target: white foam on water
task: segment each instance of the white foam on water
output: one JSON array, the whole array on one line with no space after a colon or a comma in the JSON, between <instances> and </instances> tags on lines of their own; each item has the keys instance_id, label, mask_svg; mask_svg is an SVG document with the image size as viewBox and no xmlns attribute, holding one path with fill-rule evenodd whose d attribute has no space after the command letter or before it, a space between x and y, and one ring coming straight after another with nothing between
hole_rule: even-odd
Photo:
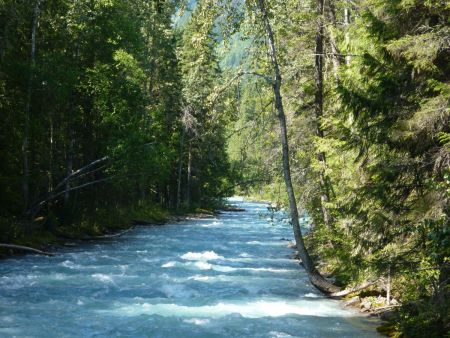
<instances>
[{"instance_id":1,"label":"white foam on water","mask_svg":"<svg viewBox=\"0 0 450 338\"><path fill-rule=\"evenodd\" d=\"M53 276L55 280L66 280L68 277L68 275L61 273L55 273Z\"/></svg>"},{"instance_id":2,"label":"white foam on water","mask_svg":"<svg viewBox=\"0 0 450 338\"><path fill-rule=\"evenodd\" d=\"M270 331L272 332L269 332L270 337L277 338L283 338L294 337L284 332L274 331Z\"/></svg>"},{"instance_id":3,"label":"white foam on water","mask_svg":"<svg viewBox=\"0 0 450 338\"><path fill-rule=\"evenodd\" d=\"M163 268L168 268L173 267L177 264L176 263L175 261L171 261L166 263L160 266Z\"/></svg>"},{"instance_id":4,"label":"white foam on water","mask_svg":"<svg viewBox=\"0 0 450 338\"><path fill-rule=\"evenodd\" d=\"M220 225L222 225L222 223L218 221L212 221L214 222L210 223L201 224L201 227L206 227L206 228L210 227L214 227Z\"/></svg>"},{"instance_id":5,"label":"white foam on water","mask_svg":"<svg viewBox=\"0 0 450 338\"><path fill-rule=\"evenodd\" d=\"M312 293L308 293L304 295L304 297L309 298L320 298L321 296L317 294Z\"/></svg>"},{"instance_id":6,"label":"white foam on water","mask_svg":"<svg viewBox=\"0 0 450 338\"><path fill-rule=\"evenodd\" d=\"M213 268L214 267L210 264L206 262L200 261L198 261L194 263L194 266L201 270L209 270Z\"/></svg>"},{"instance_id":7,"label":"white foam on water","mask_svg":"<svg viewBox=\"0 0 450 338\"><path fill-rule=\"evenodd\" d=\"M118 266L122 273L123 274L128 270L129 266L128 264L122 264L124 265L120 265Z\"/></svg>"},{"instance_id":8,"label":"white foam on water","mask_svg":"<svg viewBox=\"0 0 450 338\"><path fill-rule=\"evenodd\" d=\"M248 258L253 257L253 256L245 252L243 253L242 253L238 256L244 258Z\"/></svg>"},{"instance_id":9,"label":"white foam on water","mask_svg":"<svg viewBox=\"0 0 450 338\"><path fill-rule=\"evenodd\" d=\"M97 273L90 276L95 279L97 281L107 284L114 284L114 280L113 280L112 276L105 274L99 273Z\"/></svg>"},{"instance_id":10,"label":"white foam on water","mask_svg":"<svg viewBox=\"0 0 450 338\"><path fill-rule=\"evenodd\" d=\"M285 243L275 242L266 242L258 241L254 240L256 241L249 241L244 244L252 245L256 245L273 246L283 246L284 244Z\"/></svg>"},{"instance_id":11,"label":"white foam on water","mask_svg":"<svg viewBox=\"0 0 450 338\"><path fill-rule=\"evenodd\" d=\"M238 270L248 271L261 272L268 272L279 273L298 272L298 270L292 269L286 269L268 268L235 268Z\"/></svg>"},{"instance_id":12,"label":"white foam on water","mask_svg":"<svg viewBox=\"0 0 450 338\"><path fill-rule=\"evenodd\" d=\"M194 318L190 318L192 319L187 319L183 320L183 322L198 325L206 325L210 323L210 320L208 319Z\"/></svg>"},{"instance_id":13,"label":"white foam on water","mask_svg":"<svg viewBox=\"0 0 450 338\"><path fill-rule=\"evenodd\" d=\"M67 260L59 264L60 265L67 268L72 269L80 269L81 267L80 265L76 264L73 262L69 260Z\"/></svg>"},{"instance_id":14,"label":"white foam on water","mask_svg":"<svg viewBox=\"0 0 450 338\"><path fill-rule=\"evenodd\" d=\"M295 269L275 268L266 268L262 267L258 268L242 267L233 267L225 265L221 265L211 264L206 261L199 260L201 261L195 261L183 263L179 262L171 261L162 265L163 268L180 267L189 269L210 270L227 273L228 272L244 271L255 272L267 272L280 274L281 273L294 273L299 271Z\"/></svg>"},{"instance_id":15,"label":"white foam on water","mask_svg":"<svg viewBox=\"0 0 450 338\"><path fill-rule=\"evenodd\" d=\"M188 280L202 281L203 282L213 280L214 277L198 275L194 275L196 276L192 276L188 277Z\"/></svg>"},{"instance_id":16,"label":"white foam on water","mask_svg":"<svg viewBox=\"0 0 450 338\"><path fill-rule=\"evenodd\" d=\"M204 251L202 252L188 252L180 256L182 259L189 260L206 261L211 260L224 259L224 257L217 254L213 251Z\"/></svg>"},{"instance_id":17,"label":"white foam on water","mask_svg":"<svg viewBox=\"0 0 450 338\"><path fill-rule=\"evenodd\" d=\"M288 315L295 315L325 317L350 317L354 315L348 311L341 310L335 303L302 300L296 301L269 301L259 300L257 301L242 303L225 303L221 302L215 305L197 306L186 306L173 303L168 304L162 303L155 304L145 303L126 305L121 306L113 310L98 310L102 312L112 313L121 316L136 316L144 314L149 315L158 315L167 317L172 316L183 317L206 318L218 318L233 314L238 314L247 318L278 317Z\"/></svg>"},{"instance_id":18,"label":"white foam on water","mask_svg":"<svg viewBox=\"0 0 450 338\"><path fill-rule=\"evenodd\" d=\"M4 276L0 277L0 287L2 288L14 290L16 289L20 289L25 287L34 285L37 278L37 276L35 275L18 275L16 276L11 277L7 276Z\"/></svg>"},{"instance_id":19,"label":"white foam on water","mask_svg":"<svg viewBox=\"0 0 450 338\"><path fill-rule=\"evenodd\" d=\"M167 284L157 289L159 290L165 294L168 298L191 298L197 295L197 293L193 290L189 289L183 285L179 284Z\"/></svg>"},{"instance_id":20,"label":"white foam on water","mask_svg":"<svg viewBox=\"0 0 450 338\"><path fill-rule=\"evenodd\" d=\"M77 305L81 306L85 304L84 303L82 300L78 299L77 301Z\"/></svg>"},{"instance_id":21,"label":"white foam on water","mask_svg":"<svg viewBox=\"0 0 450 338\"><path fill-rule=\"evenodd\" d=\"M159 260L160 259L152 259L148 258L144 258L140 261L147 263L152 263Z\"/></svg>"}]
</instances>

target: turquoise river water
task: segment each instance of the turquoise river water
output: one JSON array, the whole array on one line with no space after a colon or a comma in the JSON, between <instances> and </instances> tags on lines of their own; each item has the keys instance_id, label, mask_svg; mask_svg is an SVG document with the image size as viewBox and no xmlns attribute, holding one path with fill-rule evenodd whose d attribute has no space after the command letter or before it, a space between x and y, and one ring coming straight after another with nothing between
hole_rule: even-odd
<instances>
[{"instance_id":1,"label":"turquoise river water","mask_svg":"<svg viewBox=\"0 0 450 338\"><path fill-rule=\"evenodd\" d=\"M214 218L190 220L158 227L137 227L122 236L75 247L60 249L55 257L29 256L0 260L0 337L260 337L379 337L375 329L377 322L363 317L352 310L343 308L339 302L325 298L310 284L305 273L296 261L289 258L292 251L287 245L287 240L292 238L290 225L282 220L282 213L275 214L275 221L268 219L267 204L238 202L246 212L226 212Z\"/></svg>"}]
</instances>

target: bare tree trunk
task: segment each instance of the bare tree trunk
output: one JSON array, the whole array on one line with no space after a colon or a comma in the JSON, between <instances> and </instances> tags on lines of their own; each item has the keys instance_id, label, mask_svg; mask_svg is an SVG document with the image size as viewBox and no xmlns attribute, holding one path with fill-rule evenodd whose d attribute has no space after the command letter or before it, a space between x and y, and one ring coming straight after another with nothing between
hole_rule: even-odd
<instances>
[{"instance_id":1,"label":"bare tree trunk","mask_svg":"<svg viewBox=\"0 0 450 338\"><path fill-rule=\"evenodd\" d=\"M273 31L269 20L267 11L264 0L258 0L258 6L261 13L264 26L266 31L270 57L274 75L272 86L275 98L275 106L277 111L280 128L280 135L282 147L282 152L283 172L286 189L288 196L290 211L290 216L297 248L304 267L308 273L310 281L319 289L326 292L334 292L340 289L330 283L318 273L310 256L306 248L300 226L299 221L297 205L291 177L288 140L286 120L281 93L281 87L282 79L278 63Z\"/></svg>"},{"instance_id":2,"label":"bare tree trunk","mask_svg":"<svg viewBox=\"0 0 450 338\"><path fill-rule=\"evenodd\" d=\"M30 176L29 153L30 126L31 104L34 70L36 62L35 58L36 54L36 36L40 1L36 0L33 9L33 14L31 36L30 66L27 88L27 92L25 108L24 134L22 146L23 166L23 175L22 186L25 209L27 211L30 203Z\"/></svg>"},{"instance_id":3,"label":"bare tree trunk","mask_svg":"<svg viewBox=\"0 0 450 338\"><path fill-rule=\"evenodd\" d=\"M324 34L324 0L317 0L317 24L316 35L315 58L315 84L316 88L315 95L315 103L314 108L317 127L316 133L319 138L324 139L324 132L322 127L323 107L323 84L324 46L323 42ZM317 157L319 164L319 176L321 192L320 191L321 208L323 220L327 228L331 228L332 224L331 216L326 205L329 201L329 197L328 180L325 173L326 167L326 157L324 152L321 151L317 153Z\"/></svg>"},{"instance_id":4,"label":"bare tree trunk","mask_svg":"<svg viewBox=\"0 0 450 338\"><path fill-rule=\"evenodd\" d=\"M351 58L349 54L348 46L349 46L350 39L348 30L350 22L350 9L349 7L350 5L348 0L345 1L346 4L344 10L344 16L345 36L346 53L345 60L345 64L348 65L350 64Z\"/></svg>"}]
</instances>

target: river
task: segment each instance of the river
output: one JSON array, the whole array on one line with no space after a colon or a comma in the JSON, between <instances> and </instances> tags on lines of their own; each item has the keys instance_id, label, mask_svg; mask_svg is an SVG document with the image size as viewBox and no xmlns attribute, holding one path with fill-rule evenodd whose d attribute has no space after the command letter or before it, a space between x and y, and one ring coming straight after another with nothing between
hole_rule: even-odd
<instances>
[{"instance_id":1,"label":"river","mask_svg":"<svg viewBox=\"0 0 450 338\"><path fill-rule=\"evenodd\" d=\"M60 249L56 257L29 256L6 259L0 262L0 337L175 337L179 338L198 337L379 337L375 329L378 323L342 306L339 302L325 298L309 283L307 276L298 263L288 257L292 250L288 248L286 239L291 239L291 229L278 212L273 223L268 217L266 205L261 203L241 203L246 212L226 212L214 218L190 220L158 227L139 226L120 237L75 247Z\"/></svg>"}]
</instances>

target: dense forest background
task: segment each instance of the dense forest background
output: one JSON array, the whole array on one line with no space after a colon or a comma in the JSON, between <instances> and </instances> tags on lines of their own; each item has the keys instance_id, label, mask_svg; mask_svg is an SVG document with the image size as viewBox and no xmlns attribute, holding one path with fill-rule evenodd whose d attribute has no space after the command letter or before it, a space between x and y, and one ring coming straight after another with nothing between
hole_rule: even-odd
<instances>
[{"instance_id":1,"label":"dense forest background","mask_svg":"<svg viewBox=\"0 0 450 338\"><path fill-rule=\"evenodd\" d=\"M335 275L337 284L354 285L369 279L388 294L386 298L402 302L393 326L407 337L442 336L449 332L450 228L449 224L450 172L450 52L449 3L439 0L353 0L189 1L41 0L23 1L3 0L0 4L0 108L0 165L1 241L25 243L31 238L83 232L98 233L113 224L118 227L133 216L154 217L164 211L214 207L234 191L288 205L283 179L282 148L279 141L279 98L285 109L293 185L299 208L312 219L312 229L305 241L319 269Z\"/></svg>"}]
</instances>

